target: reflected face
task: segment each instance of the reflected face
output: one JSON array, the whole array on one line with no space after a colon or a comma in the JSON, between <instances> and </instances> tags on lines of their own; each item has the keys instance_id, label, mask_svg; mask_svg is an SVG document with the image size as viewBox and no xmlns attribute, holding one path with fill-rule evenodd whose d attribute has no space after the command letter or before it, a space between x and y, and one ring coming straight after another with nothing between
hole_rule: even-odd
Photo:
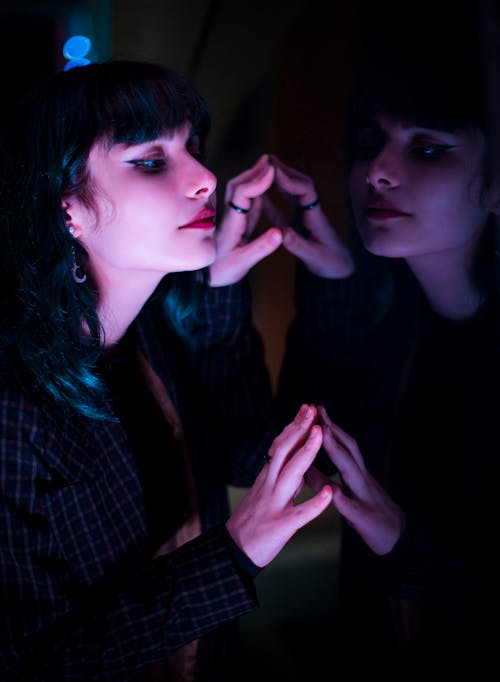
<instances>
[{"instance_id":1,"label":"reflected face","mask_svg":"<svg viewBox=\"0 0 500 682\"><path fill-rule=\"evenodd\" d=\"M215 258L215 176L197 160L198 142L191 135L191 125L186 125L176 131L145 143L129 145L117 144L110 148L104 143L96 143L89 154L88 165L96 212L86 212L78 237L89 253L91 267L98 281L115 281L124 275L128 278L140 273L154 281L171 272L192 270L208 266Z\"/></svg>"},{"instance_id":2,"label":"reflected face","mask_svg":"<svg viewBox=\"0 0 500 682\"><path fill-rule=\"evenodd\" d=\"M483 230L490 211L487 197L481 197L485 137L479 132L447 132L408 125L384 115L379 115L371 127L361 131L358 137L356 155L350 174L350 192L354 218L362 240L368 251L381 256L405 258L465 249L475 242Z\"/></svg>"}]
</instances>

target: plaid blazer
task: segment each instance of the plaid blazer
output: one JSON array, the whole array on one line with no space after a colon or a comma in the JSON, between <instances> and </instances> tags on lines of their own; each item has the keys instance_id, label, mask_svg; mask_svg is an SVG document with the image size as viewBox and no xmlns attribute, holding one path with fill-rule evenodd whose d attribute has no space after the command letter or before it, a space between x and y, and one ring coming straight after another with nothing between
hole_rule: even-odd
<instances>
[{"instance_id":1,"label":"plaid blazer","mask_svg":"<svg viewBox=\"0 0 500 682\"><path fill-rule=\"evenodd\" d=\"M149 301L134 324L141 364L154 394L166 403L166 414L184 445L194 512L172 544L153 557L144 554L147 532L143 494L126 433L119 422L97 422L75 415L65 415L8 381L1 386L0 559L2 606L0 613L0 667L2 680L147 680L153 665L177 657L186 645L202 638L191 664L197 679L224 680L226 624L257 606L253 585L242 577L232 561L223 524L228 516L227 484L247 486L252 483L273 436L271 388L260 338L252 325L249 288L247 282L207 291L201 306L198 326L191 339L181 340L163 318L159 304ZM176 481L165 481L165 495Z\"/></svg>"}]
</instances>

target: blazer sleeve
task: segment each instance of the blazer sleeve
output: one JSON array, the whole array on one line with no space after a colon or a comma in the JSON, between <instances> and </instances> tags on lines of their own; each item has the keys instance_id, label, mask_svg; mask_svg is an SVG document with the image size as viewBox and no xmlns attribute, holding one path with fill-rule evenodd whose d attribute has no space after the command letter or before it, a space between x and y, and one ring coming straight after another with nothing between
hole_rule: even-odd
<instances>
[{"instance_id":1,"label":"blazer sleeve","mask_svg":"<svg viewBox=\"0 0 500 682\"><path fill-rule=\"evenodd\" d=\"M277 432L276 406L262 338L253 321L251 294L249 281L245 279L240 282L229 286L203 289L194 328L183 346L193 383L192 399L196 402L198 415L211 443L216 445L226 462L228 483L241 486L251 485L262 465L264 456Z\"/></svg>"},{"instance_id":2,"label":"blazer sleeve","mask_svg":"<svg viewBox=\"0 0 500 682\"><path fill-rule=\"evenodd\" d=\"M65 440L66 447L56 447L59 433L71 432L72 423L61 424L58 435L46 427L45 415L17 392L3 390L1 398L0 551L1 598L0 621L0 666L3 680L92 680L141 679L141 673L189 642L256 607L254 587L238 573L231 556L224 527L215 527L168 555L151 558L143 554L141 530L143 523L131 473L117 466L102 474L89 458L90 441L80 443L77 458L70 439ZM103 458L119 450L101 451Z\"/></svg>"}]
</instances>

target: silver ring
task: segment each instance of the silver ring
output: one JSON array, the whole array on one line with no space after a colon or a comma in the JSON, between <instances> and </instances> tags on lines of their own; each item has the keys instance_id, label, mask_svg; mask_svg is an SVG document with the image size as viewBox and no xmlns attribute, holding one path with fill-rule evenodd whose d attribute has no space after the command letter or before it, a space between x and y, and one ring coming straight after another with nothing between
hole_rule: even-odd
<instances>
[{"instance_id":1,"label":"silver ring","mask_svg":"<svg viewBox=\"0 0 500 682\"><path fill-rule=\"evenodd\" d=\"M312 202L306 205L299 205L300 209L303 211L307 211L312 209L319 205L320 201L319 196L317 196Z\"/></svg>"},{"instance_id":2,"label":"silver ring","mask_svg":"<svg viewBox=\"0 0 500 682\"><path fill-rule=\"evenodd\" d=\"M231 208L236 211L243 214L247 214L250 210L250 208L246 209L239 206L235 204L231 201L228 202L228 203Z\"/></svg>"}]
</instances>

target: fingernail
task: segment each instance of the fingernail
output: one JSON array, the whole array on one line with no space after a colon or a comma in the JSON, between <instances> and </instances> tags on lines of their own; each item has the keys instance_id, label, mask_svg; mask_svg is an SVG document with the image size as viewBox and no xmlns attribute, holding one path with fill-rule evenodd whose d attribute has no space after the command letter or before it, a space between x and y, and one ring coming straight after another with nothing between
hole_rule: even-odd
<instances>
[{"instance_id":1,"label":"fingernail","mask_svg":"<svg viewBox=\"0 0 500 682\"><path fill-rule=\"evenodd\" d=\"M280 228L272 229L271 227L270 231L269 236L270 241L274 243L281 243L283 238L281 230L278 229Z\"/></svg>"},{"instance_id":2,"label":"fingernail","mask_svg":"<svg viewBox=\"0 0 500 682\"><path fill-rule=\"evenodd\" d=\"M321 498L324 499L331 497L333 493L333 489L332 487L327 485L320 492Z\"/></svg>"},{"instance_id":3,"label":"fingernail","mask_svg":"<svg viewBox=\"0 0 500 682\"><path fill-rule=\"evenodd\" d=\"M308 405L304 405L300 408L299 413L299 417L303 419L308 418L311 414L311 410L309 406Z\"/></svg>"}]
</instances>

